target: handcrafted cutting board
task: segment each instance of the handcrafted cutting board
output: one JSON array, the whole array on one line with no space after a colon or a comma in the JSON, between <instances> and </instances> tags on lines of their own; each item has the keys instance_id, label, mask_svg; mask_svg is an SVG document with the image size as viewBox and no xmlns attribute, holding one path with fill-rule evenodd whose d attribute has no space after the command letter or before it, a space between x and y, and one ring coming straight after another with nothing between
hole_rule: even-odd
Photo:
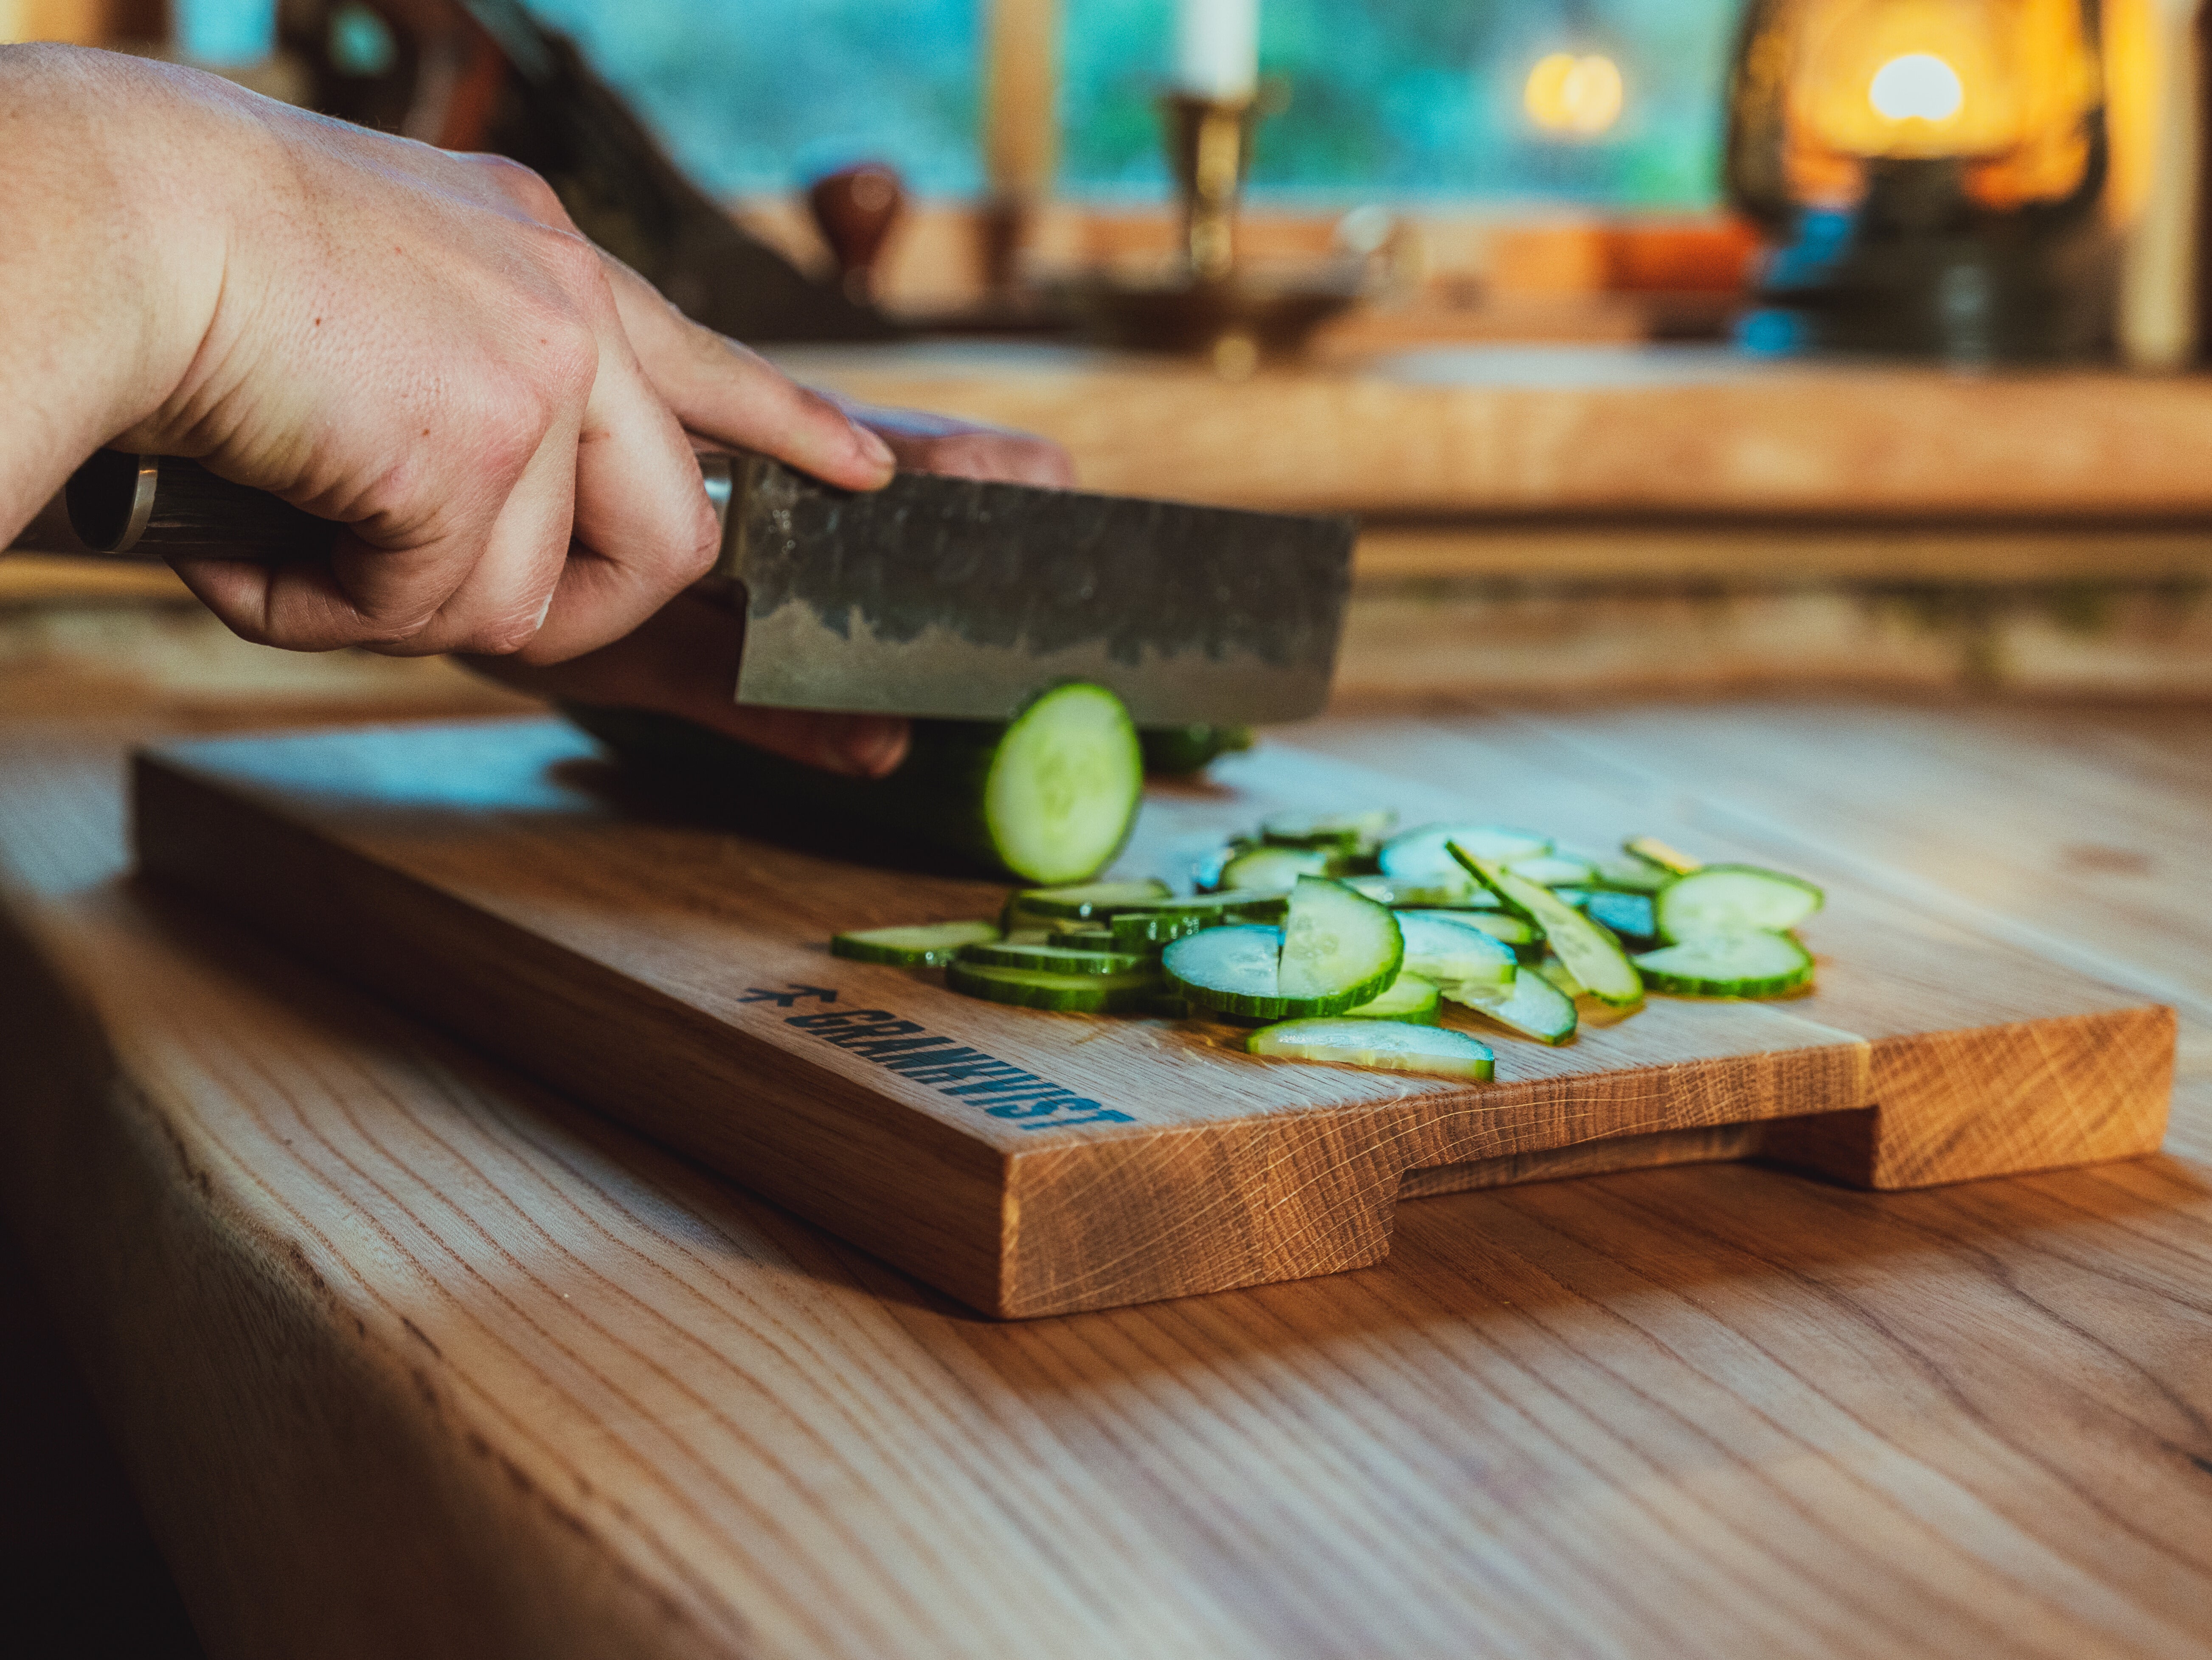
<instances>
[{"instance_id":1,"label":"handcrafted cutting board","mask_svg":"<svg viewBox=\"0 0 2212 1660\"><path fill-rule=\"evenodd\" d=\"M176 745L138 757L135 802L141 870L220 904L304 953L994 1315L1019 1317L1105 1306L1348 1269L1386 1256L1397 1200L1473 1187L1698 1159L1761 1158L1867 1187L1905 1188L2148 1153L2162 1139L2173 1055L2172 1013L2027 952L1964 934L1871 892L1838 887L1806 933L1821 963L1815 992L1767 1004L1655 999L1623 1020L1587 1006L1583 1034L1555 1049L1453 1017L1497 1049L1497 1080L1478 1085L1249 1057L1230 1025L1038 1013L963 998L929 975L834 959L825 944L836 929L992 914L1004 886L884 869L769 840L638 790L561 722L513 721L346 731ZM1531 762L1419 787L1280 745L1219 764L1211 781L1156 789L1120 873L1174 874L1193 849L1279 807L1395 806L1407 823L1452 815L1525 824L1589 845L1640 830L1682 835L1714 858L1739 852L1594 800L1587 784Z\"/></svg>"}]
</instances>

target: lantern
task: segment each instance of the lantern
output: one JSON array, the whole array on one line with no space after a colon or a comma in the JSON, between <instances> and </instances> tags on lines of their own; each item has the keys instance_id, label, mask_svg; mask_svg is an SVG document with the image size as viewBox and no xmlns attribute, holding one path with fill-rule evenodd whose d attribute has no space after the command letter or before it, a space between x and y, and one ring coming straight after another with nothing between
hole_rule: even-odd
<instances>
[{"instance_id":1,"label":"lantern","mask_svg":"<svg viewBox=\"0 0 2212 1660\"><path fill-rule=\"evenodd\" d=\"M2108 163L2096 0L1751 0L1741 29L1731 83L1727 173L1729 197L1775 243L1744 338L1753 348L1879 351L1972 361L2036 361L2094 356L2110 342L2114 250L2100 211Z\"/></svg>"}]
</instances>

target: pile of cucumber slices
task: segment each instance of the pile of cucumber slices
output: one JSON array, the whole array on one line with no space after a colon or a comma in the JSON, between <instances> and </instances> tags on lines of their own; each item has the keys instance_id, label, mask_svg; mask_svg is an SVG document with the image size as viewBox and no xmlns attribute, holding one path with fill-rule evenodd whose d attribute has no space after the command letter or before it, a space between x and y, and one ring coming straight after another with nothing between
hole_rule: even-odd
<instances>
[{"instance_id":1,"label":"pile of cucumber slices","mask_svg":"<svg viewBox=\"0 0 2212 1660\"><path fill-rule=\"evenodd\" d=\"M833 952L855 960L943 970L951 988L988 1000L1056 1012L1140 1013L1255 1024L1245 1047L1257 1055L1480 1080L1493 1077L1493 1051L1468 1033L1438 1024L1448 1004L1521 1037L1558 1045L1575 1037L1579 998L1632 1010L1649 990L1686 997L1766 998L1808 987L1814 962L1792 931L1823 904L1821 890L1796 877L1746 865L1704 865L1648 836L1628 840L1620 858L1585 858L1537 834L1493 825L1436 824L1395 835L1389 812L1345 815L1276 815L1211 861L1197 894L1177 896L1163 882L1097 882L1016 891L998 919L848 932L832 939Z\"/></svg>"}]
</instances>

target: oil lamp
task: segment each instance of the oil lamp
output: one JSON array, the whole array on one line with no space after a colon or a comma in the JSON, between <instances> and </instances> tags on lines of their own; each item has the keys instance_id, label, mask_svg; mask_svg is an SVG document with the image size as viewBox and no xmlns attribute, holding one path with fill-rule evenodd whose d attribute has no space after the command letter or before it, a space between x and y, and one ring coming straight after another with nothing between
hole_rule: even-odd
<instances>
[{"instance_id":1,"label":"oil lamp","mask_svg":"<svg viewBox=\"0 0 2212 1660\"><path fill-rule=\"evenodd\" d=\"M2115 250L2101 213L2108 155L2096 0L1751 0L1740 34L1731 86L1726 178L1732 203L1759 225L1774 245L1743 339L1754 349L1876 351L1969 361L2044 361L2094 356L2109 347Z\"/></svg>"}]
</instances>

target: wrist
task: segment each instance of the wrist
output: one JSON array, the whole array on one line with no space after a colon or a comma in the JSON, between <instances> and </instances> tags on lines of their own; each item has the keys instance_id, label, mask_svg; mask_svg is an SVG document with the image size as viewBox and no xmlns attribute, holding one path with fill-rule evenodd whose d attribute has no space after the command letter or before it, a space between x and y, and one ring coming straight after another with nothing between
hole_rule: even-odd
<instances>
[{"instance_id":1,"label":"wrist","mask_svg":"<svg viewBox=\"0 0 2212 1660\"><path fill-rule=\"evenodd\" d=\"M0 380L21 402L0 445L0 517L10 532L45 502L83 456L159 409L185 377L206 331L222 283L223 238L219 217L201 210L209 198L180 175L210 159L191 142L191 119L169 70L102 52L52 46L0 47L0 150L9 161L0 174L0 290L9 297L0 320Z\"/></svg>"}]
</instances>

